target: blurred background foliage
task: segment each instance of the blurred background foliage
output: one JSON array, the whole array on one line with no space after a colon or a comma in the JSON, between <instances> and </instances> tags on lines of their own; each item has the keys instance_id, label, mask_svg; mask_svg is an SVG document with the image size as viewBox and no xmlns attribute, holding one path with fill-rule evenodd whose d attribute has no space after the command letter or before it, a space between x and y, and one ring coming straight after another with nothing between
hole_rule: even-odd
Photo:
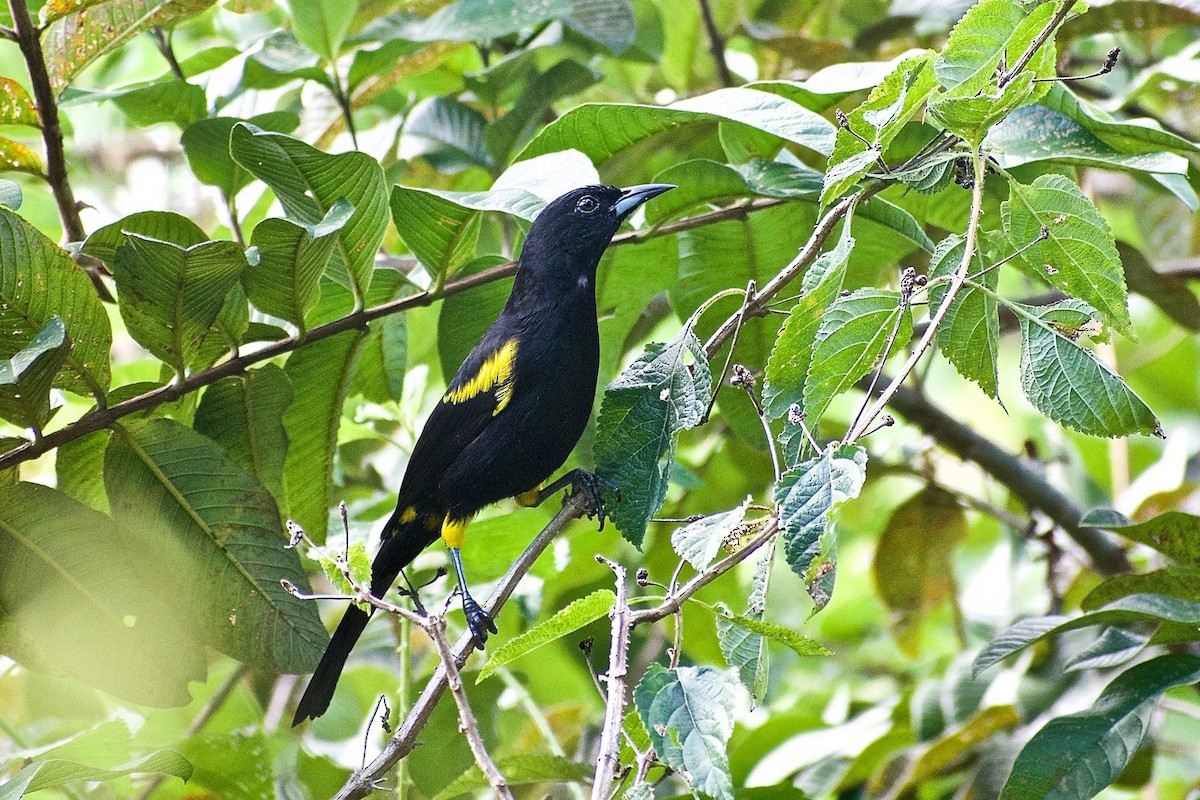
<instances>
[{"instance_id":1,"label":"blurred background foliage","mask_svg":"<svg viewBox=\"0 0 1200 800\"><path fill-rule=\"evenodd\" d=\"M61 2L30 9L55 25L98 25L87 47L61 52L50 73L60 97L69 172L88 233L140 211L171 210L195 222L209 239L245 239L274 210L275 194L236 166L222 147L236 118L295 136L331 153L358 148L380 161L389 185L458 191L541 185L547 193L588 179L592 161L580 157L569 172L515 176L509 165L540 129L587 102L665 104L725 86L781 79L798 83L810 109L854 108L901 53L939 46L970 3L957 0L557 0L523 3L274 0ZM728 756L738 797L996 797L1021 743L1049 717L1087 707L1110 677L1103 671L1064 672L1065 659L1092 639L1077 633L1038 647L1026 659L972 678L970 661L985 642L1021 615L1073 612L1101 579L1078 548L972 464L948 455L916 427L902 423L870 437L871 481L841 515L838 593L816 617L801 583L779 562L765 617L820 641L833 655L807 658L777 646L762 702L740 701ZM182 708L152 710L0 658L0 754L10 776L29 759L72 758L97 769L118 767L165 748L180 753L194 768L190 782L122 777L50 790L72 797L329 797L387 737L370 716L380 694L390 697L394 720L436 663L436 653L402 624L379 620L367 630L328 714L298 733L285 724L301 678L250 669L208 650L207 677ZM1138 341L1117 338L1099 350L1161 418L1167 438L1095 439L1060 428L1029 406L1017 388L1018 341L1005 336L1000 353L1000 405L934 357L919 370L924 391L956 418L1016 454L1082 507L1109 506L1138 521L1171 509L1200 513L1200 307L1188 282L1200 277L1200 233L1194 211L1152 179L1080 164L1045 168L1072 172L1101 209L1121 244ZM503 280L373 324L341 413L330 496L349 503L352 537L366 542L389 512L415 435L449 375L507 296ZM651 340L665 340L715 290L770 278L807 238L819 210L810 199L610 251L600 270L601 388ZM1099 0L1057 36L1060 73L1089 73L1113 46L1123 53L1111 75L1071 87L1107 113L1152 118L1190 142L1200 138L1200 6L1184 0ZM605 664L608 623L602 619L509 665L468 690L492 753L502 761L546 753L588 761L602 707L577 642L595 636L594 663ZM683 434L662 518L676 519L728 509L768 491L773 471L746 395L725 391L713 424ZM498 619L500 643L612 580L592 554L603 553L664 581L676 567L668 522L652 522L640 554L613 529L578 520L522 582L515 606ZM733 122L679 126L597 161L598 178L609 184L699 180L695 159L737 163L780 153L781 140ZM1172 689L1153 721L1154 733L1105 797L1200 797L1200 708L1190 688ZM478 238L447 252L441 272L414 258L422 243L388 226L381 265L407 279L376 282L370 305L495 265L514 253L524 221L488 213L474 219ZM471 791L472 758L445 701L389 787L404 797L448 797ZM500 506L471 527L468 564L480 586L499 577L554 511ZM23 194L20 214L53 240L63 237L53 198L41 180L38 133L26 125L0 126L0 150ZM892 228L859 216L847 288L890 283L901 265L927 266L928 256ZM897 188L882 195L919 218L933 240L964 228L970 192L955 186L929 197ZM112 305L114 387L165 380L161 364L133 342ZM681 664L724 664L711 615L694 605L683 618ZM634 679L671 646L672 621L635 631ZM753 570L748 565L698 595L703 602L744 609ZM763 369L781 316L748 326L738 360ZM16 44L0 41L0 73L12 104L28 78ZM64 480L53 453L21 467L22 480L54 485ZM318 490L304 523L315 535L340 529ZM327 285L313 325L345 313L349 295ZM65 393L55 424L76 419L92 406L91 398ZM415 580L427 582L446 558L436 547L416 561ZM164 411L202 429L194 393ZM537 782L516 789L521 797L567 796L564 786ZM1005 273L1005 292L1017 298L1043 291L1025 278ZM836 399L827 418L849 423L859 396ZM784 161L822 171L822 157L791 147ZM106 501L83 478L72 495L91 506ZM1163 557L1147 549L1131 553L1138 569L1155 568ZM591 464L591 431L571 463ZM706 199L662 214L678 217L706 209ZM673 796L686 786L667 777L658 796ZM194 576L178 575L174 591L191 592ZM999 192L986 198L985 215L998 215Z\"/></svg>"}]
</instances>

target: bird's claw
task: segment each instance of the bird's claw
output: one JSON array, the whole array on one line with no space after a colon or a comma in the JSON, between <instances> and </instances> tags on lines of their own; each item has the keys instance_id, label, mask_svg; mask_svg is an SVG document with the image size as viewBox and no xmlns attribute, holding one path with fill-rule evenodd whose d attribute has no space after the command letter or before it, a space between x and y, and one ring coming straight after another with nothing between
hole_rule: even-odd
<instances>
[{"instance_id":1,"label":"bird's claw","mask_svg":"<svg viewBox=\"0 0 1200 800\"><path fill-rule=\"evenodd\" d=\"M573 497L577 494L581 494L585 501L585 512L589 519L599 518L599 530L603 531L606 518L608 514L605 506L602 489L606 489L613 494L617 502L621 502L622 497L619 486L603 476L580 469L575 471L572 477L572 487L569 497Z\"/></svg>"},{"instance_id":2,"label":"bird's claw","mask_svg":"<svg viewBox=\"0 0 1200 800\"><path fill-rule=\"evenodd\" d=\"M474 645L476 649L483 650L487 640L489 633L493 634L497 632L497 628L493 619L470 595L465 595L463 599L463 608L468 628L474 639Z\"/></svg>"}]
</instances>

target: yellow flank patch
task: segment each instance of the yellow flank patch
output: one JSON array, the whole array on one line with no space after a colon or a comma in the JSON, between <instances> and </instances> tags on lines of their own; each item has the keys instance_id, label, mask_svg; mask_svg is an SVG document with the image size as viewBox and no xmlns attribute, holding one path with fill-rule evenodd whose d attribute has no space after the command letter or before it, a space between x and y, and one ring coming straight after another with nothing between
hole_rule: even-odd
<instances>
[{"instance_id":1,"label":"yellow flank patch","mask_svg":"<svg viewBox=\"0 0 1200 800\"><path fill-rule=\"evenodd\" d=\"M514 337L506 342L493 354L486 359L476 374L460 386L447 392L443 398L443 402L454 404L462 403L494 388L496 393L496 405L492 416L498 415L510 402L514 385L514 370L519 341Z\"/></svg>"},{"instance_id":2,"label":"yellow flank patch","mask_svg":"<svg viewBox=\"0 0 1200 800\"><path fill-rule=\"evenodd\" d=\"M411 506L407 506L400 515L400 524L406 524L410 523L416 518L417 514L415 507Z\"/></svg>"},{"instance_id":3,"label":"yellow flank patch","mask_svg":"<svg viewBox=\"0 0 1200 800\"><path fill-rule=\"evenodd\" d=\"M536 487L525 492L515 495L515 499L518 505L524 507L531 507L535 505L538 500L540 493L540 487Z\"/></svg>"},{"instance_id":4,"label":"yellow flank patch","mask_svg":"<svg viewBox=\"0 0 1200 800\"><path fill-rule=\"evenodd\" d=\"M441 537L448 547L456 549L461 549L465 541L468 519L451 519L448 515L442 525L441 532Z\"/></svg>"}]
</instances>

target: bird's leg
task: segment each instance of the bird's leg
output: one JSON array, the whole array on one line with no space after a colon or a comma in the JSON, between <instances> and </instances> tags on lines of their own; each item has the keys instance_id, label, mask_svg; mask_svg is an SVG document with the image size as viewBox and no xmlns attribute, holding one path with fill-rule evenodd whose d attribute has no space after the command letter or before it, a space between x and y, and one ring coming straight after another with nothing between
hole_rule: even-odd
<instances>
[{"instance_id":1,"label":"bird's leg","mask_svg":"<svg viewBox=\"0 0 1200 800\"><path fill-rule=\"evenodd\" d=\"M621 495L619 487L611 481L599 475L580 468L575 468L543 488L524 493L517 497L518 504L535 507L566 486L571 486L569 497L581 492L586 502L586 512L589 519L599 517L599 529L603 530L607 514L601 490L608 489L620 503Z\"/></svg>"},{"instance_id":2,"label":"bird's leg","mask_svg":"<svg viewBox=\"0 0 1200 800\"><path fill-rule=\"evenodd\" d=\"M448 548L450 558L463 599L463 608L468 627L472 634L477 649L483 650L489 632L496 633L497 629L491 617L471 596L461 560L461 549L466 537L466 529L470 518L453 518L447 515L442 524L441 536Z\"/></svg>"},{"instance_id":3,"label":"bird's leg","mask_svg":"<svg viewBox=\"0 0 1200 800\"><path fill-rule=\"evenodd\" d=\"M477 603L470 593L463 569L460 550L452 546L449 550L450 559L458 581L459 588L463 598L463 608L468 627L474 638L474 644L477 649L483 650L489 633L496 633L497 629L492 617Z\"/></svg>"}]
</instances>

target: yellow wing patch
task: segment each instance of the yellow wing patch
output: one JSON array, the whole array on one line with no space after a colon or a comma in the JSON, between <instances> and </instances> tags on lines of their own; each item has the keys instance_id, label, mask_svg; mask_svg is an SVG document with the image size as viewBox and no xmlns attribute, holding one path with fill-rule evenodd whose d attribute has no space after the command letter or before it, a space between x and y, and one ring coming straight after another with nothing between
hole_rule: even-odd
<instances>
[{"instance_id":1,"label":"yellow wing patch","mask_svg":"<svg viewBox=\"0 0 1200 800\"><path fill-rule=\"evenodd\" d=\"M498 415L510 402L514 386L514 375L515 363L518 347L518 340L514 337L506 342L493 354L486 359L476 374L460 386L447 392L442 399L443 403L460 404L494 388L496 392L496 405L492 416Z\"/></svg>"}]
</instances>

